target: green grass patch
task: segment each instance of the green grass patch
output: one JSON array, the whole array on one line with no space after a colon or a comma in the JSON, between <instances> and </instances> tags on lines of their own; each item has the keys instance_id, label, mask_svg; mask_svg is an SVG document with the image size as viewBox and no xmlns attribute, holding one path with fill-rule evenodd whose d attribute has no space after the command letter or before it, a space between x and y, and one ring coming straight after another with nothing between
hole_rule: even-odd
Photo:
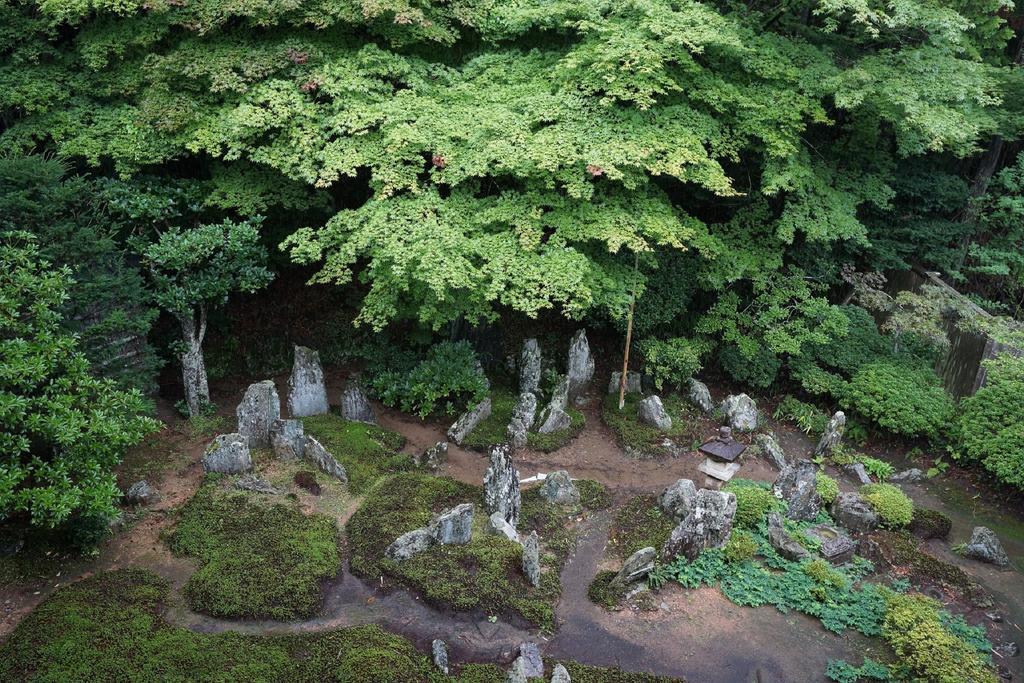
<instances>
[{"instance_id":1,"label":"green grass patch","mask_svg":"<svg viewBox=\"0 0 1024 683\"><path fill-rule=\"evenodd\" d=\"M618 409L618 394L608 394L602 403L602 419L615 435L617 444L634 457L646 458L665 457L673 455L672 449L662 445L666 437L678 446L687 449L696 443L698 437L695 408L678 395L661 396L664 408L673 421L672 428L666 433L640 421L638 417L638 406L643 397L637 394L626 394L623 410Z\"/></svg>"},{"instance_id":2,"label":"green grass patch","mask_svg":"<svg viewBox=\"0 0 1024 683\"><path fill-rule=\"evenodd\" d=\"M388 474L416 469L410 455L398 453L405 443L405 439L400 434L372 425L345 420L335 414L326 414L302 418L305 432L318 440L346 469L349 479L348 485L350 492L357 494L365 492L380 477Z\"/></svg>"},{"instance_id":3,"label":"green grass patch","mask_svg":"<svg viewBox=\"0 0 1024 683\"><path fill-rule=\"evenodd\" d=\"M609 545L620 558L626 559L636 551L649 546L660 550L676 525L674 521L661 510L655 495L641 495L631 499L621 508L615 514L609 534Z\"/></svg>"},{"instance_id":4,"label":"green grass patch","mask_svg":"<svg viewBox=\"0 0 1024 683\"><path fill-rule=\"evenodd\" d=\"M346 526L351 551L350 566L353 573L371 579L384 576L420 594L430 603L462 611L481 610L490 615L514 614L541 628L551 629L555 625L553 608L560 592L559 570L569 551L573 538L566 526L566 511L542 501L536 488L524 491L519 531L525 535L536 529L543 545L542 562L546 569L539 588L530 587L521 571L521 549L519 545L500 537L484 534L485 519L481 488L446 478L406 472L386 479L372 490ZM464 545L436 546L404 562L395 562L384 557L384 550L401 534L427 524L434 513L464 502L475 503L475 529L472 541Z\"/></svg>"},{"instance_id":5,"label":"green grass patch","mask_svg":"<svg viewBox=\"0 0 1024 683\"><path fill-rule=\"evenodd\" d=\"M294 506L280 504L266 504L245 493L225 493L207 482L181 510L177 526L167 537L168 545L175 554L195 557L201 566L187 581L184 592L189 605L197 611L225 618L268 618L288 620L313 616L320 609L320 581L336 576L340 567L336 522L332 519L319 515L306 516Z\"/></svg>"},{"instance_id":6,"label":"green grass patch","mask_svg":"<svg viewBox=\"0 0 1024 683\"><path fill-rule=\"evenodd\" d=\"M495 445L508 442L507 429L519 397L507 390L498 388L491 392L492 407L491 414L474 429L463 441L462 446L473 450L484 451ZM571 419L570 428L561 431L547 434L529 432L527 438L527 448L544 452L552 452L565 446L583 431L586 421L582 412L571 407L566 410Z\"/></svg>"}]
</instances>

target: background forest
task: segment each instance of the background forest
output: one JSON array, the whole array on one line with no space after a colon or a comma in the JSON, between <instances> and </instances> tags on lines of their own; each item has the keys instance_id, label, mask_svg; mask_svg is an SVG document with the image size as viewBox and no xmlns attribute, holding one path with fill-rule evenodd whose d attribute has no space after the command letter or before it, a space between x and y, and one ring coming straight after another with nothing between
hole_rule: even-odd
<instances>
[{"instance_id":1,"label":"background forest","mask_svg":"<svg viewBox=\"0 0 1024 683\"><path fill-rule=\"evenodd\" d=\"M715 373L757 392L794 393L821 406L846 409L863 427L907 437L982 466L1004 483L1024 489L1024 361L1007 354L991 365L987 387L957 407L932 368L946 340L940 321L949 304L934 293L895 295L878 274L918 267L932 269L998 320L984 319L990 332L1019 345L1014 321L1024 316L1024 91L1022 15L1006 0L634 1L488 0L4 0L0 5L0 350L0 515L49 526L104 517L118 499L111 470L124 448L153 428L145 398L159 388L194 416L208 409L208 378L272 373L289 367L293 342L316 346L329 364L364 360L379 397L422 415L465 402L480 390L461 369L473 366L470 327L579 320L620 340L634 293L637 360L657 384L680 385L696 372Z\"/></svg>"}]
</instances>

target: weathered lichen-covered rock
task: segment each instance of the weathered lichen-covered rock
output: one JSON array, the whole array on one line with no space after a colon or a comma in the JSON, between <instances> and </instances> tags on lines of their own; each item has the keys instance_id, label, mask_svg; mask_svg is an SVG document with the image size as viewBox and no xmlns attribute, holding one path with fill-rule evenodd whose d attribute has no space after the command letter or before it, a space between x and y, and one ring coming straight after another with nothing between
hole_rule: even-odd
<instances>
[{"instance_id":1,"label":"weathered lichen-covered rock","mask_svg":"<svg viewBox=\"0 0 1024 683\"><path fill-rule=\"evenodd\" d=\"M564 665L559 663L555 665L550 683L571 683L571 677Z\"/></svg>"},{"instance_id":2,"label":"weathered lichen-covered rock","mask_svg":"<svg viewBox=\"0 0 1024 683\"><path fill-rule=\"evenodd\" d=\"M567 376L563 376L553 392L550 402L541 412L537 419L538 433L550 433L567 429L571 423L571 419L566 411L569 397L569 381Z\"/></svg>"},{"instance_id":3,"label":"weathered lichen-covered rock","mask_svg":"<svg viewBox=\"0 0 1024 683\"><path fill-rule=\"evenodd\" d=\"M751 432L757 429L759 416L756 404L749 396L744 393L737 395L730 395L723 402L721 408L729 426L736 432Z\"/></svg>"},{"instance_id":4,"label":"weathered lichen-covered rock","mask_svg":"<svg viewBox=\"0 0 1024 683\"><path fill-rule=\"evenodd\" d=\"M549 411L545 414L544 419L538 430L539 433L544 434L562 431L568 429L571 425L571 416L565 411L557 408Z\"/></svg>"},{"instance_id":5,"label":"weathered lichen-covered rock","mask_svg":"<svg viewBox=\"0 0 1024 683\"><path fill-rule=\"evenodd\" d=\"M688 400L706 414L711 414L714 410L715 406L708 388L704 383L692 378L689 380L688 393Z\"/></svg>"},{"instance_id":6,"label":"weathered lichen-covered rock","mask_svg":"<svg viewBox=\"0 0 1024 683\"><path fill-rule=\"evenodd\" d=\"M123 500L126 504L133 505L150 505L160 501L160 495L147 481L143 479L132 484L127 490L124 495Z\"/></svg>"},{"instance_id":7,"label":"weathered lichen-covered rock","mask_svg":"<svg viewBox=\"0 0 1024 683\"><path fill-rule=\"evenodd\" d=\"M788 463L784 451L775 439L773 434L763 434L757 434L754 438L754 443L759 449L761 454L779 470L783 469Z\"/></svg>"},{"instance_id":8,"label":"weathered lichen-covered rock","mask_svg":"<svg viewBox=\"0 0 1024 683\"><path fill-rule=\"evenodd\" d=\"M776 512L772 512L768 518L768 539L771 546L784 558L791 561L799 561L810 556L809 552L785 530L782 516Z\"/></svg>"},{"instance_id":9,"label":"weathered lichen-covered rock","mask_svg":"<svg viewBox=\"0 0 1024 683\"><path fill-rule=\"evenodd\" d=\"M695 559L703 550L722 547L727 543L731 530L736 511L736 496L732 493L701 489L695 497L689 514L673 531L662 550L662 559L669 561L680 554L691 560Z\"/></svg>"},{"instance_id":10,"label":"weathered lichen-covered rock","mask_svg":"<svg viewBox=\"0 0 1024 683\"><path fill-rule=\"evenodd\" d=\"M466 436L491 414L492 406L490 397L487 397L460 416L457 420L449 429L447 433L448 439L460 445Z\"/></svg>"},{"instance_id":11,"label":"weathered lichen-covered rock","mask_svg":"<svg viewBox=\"0 0 1024 683\"><path fill-rule=\"evenodd\" d=\"M307 436L305 446L305 458L317 466L323 472L344 482L348 482L347 472L342 464L337 461L326 449L321 443L311 436Z\"/></svg>"},{"instance_id":12,"label":"weathered lichen-covered rock","mask_svg":"<svg viewBox=\"0 0 1024 683\"><path fill-rule=\"evenodd\" d=\"M541 496L550 503L564 505L577 505L580 501L580 495L577 487L573 482L568 472L564 470L559 470L548 475L541 486L539 492Z\"/></svg>"},{"instance_id":13,"label":"weathered lichen-covered rock","mask_svg":"<svg viewBox=\"0 0 1024 683\"><path fill-rule=\"evenodd\" d=\"M443 640L439 639L434 639L431 644L432 658L434 664L443 675L449 675L449 658L447 646Z\"/></svg>"},{"instance_id":14,"label":"weathered lichen-covered rock","mask_svg":"<svg viewBox=\"0 0 1024 683\"><path fill-rule=\"evenodd\" d=\"M420 528L405 533L398 537L385 551L385 557L397 561L403 561L427 550L435 544L436 540L429 530L425 528Z\"/></svg>"},{"instance_id":15,"label":"weathered lichen-covered rock","mask_svg":"<svg viewBox=\"0 0 1024 683\"><path fill-rule=\"evenodd\" d=\"M538 645L535 643L526 641L520 644L519 649L519 657L523 659L525 663L524 673L530 678L536 678L543 677L544 673L544 663Z\"/></svg>"},{"instance_id":16,"label":"weathered lichen-covered rock","mask_svg":"<svg viewBox=\"0 0 1024 683\"><path fill-rule=\"evenodd\" d=\"M657 551L654 547L645 547L633 553L626 561L618 573L612 580L612 585L621 586L644 579L654 568Z\"/></svg>"},{"instance_id":17,"label":"weathered lichen-covered rock","mask_svg":"<svg viewBox=\"0 0 1024 683\"><path fill-rule=\"evenodd\" d=\"M641 373L630 371L626 373L626 383L625 390L627 394L632 393L642 393L642 378ZM620 384L622 375L620 371L616 371L611 373L608 389L608 394L618 394L620 390Z\"/></svg>"},{"instance_id":18,"label":"weathered lichen-covered rock","mask_svg":"<svg viewBox=\"0 0 1024 683\"><path fill-rule=\"evenodd\" d=\"M279 398L273 380L265 380L250 385L236 411L238 423L238 433L245 437L250 448L267 448L271 447L270 434L274 423L281 418Z\"/></svg>"},{"instance_id":19,"label":"weathered lichen-covered rock","mask_svg":"<svg viewBox=\"0 0 1024 683\"><path fill-rule=\"evenodd\" d=\"M296 419L280 419L275 421L271 431L271 445L276 456L283 460L298 460L303 458L305 447L305 437L303 423Z\"/></svg>"},{"instance_id":20,"label":"weathered lichen-covered rock","mask_svg":"<svg viewBox=\"0 0 1024 683\"><path fill-rule=\"evenodd\" d=\"M593 376L595 368L594 360L591 354L585 330L580 329L573 337L570 343L568 354L567 372L569 396L572 399L580 395L586 388Z\"/></svg>"},{"instance_id":21,"label":"weathered lichen-covered rock","mask_svg":"<svg viewBox=\"0 0 1024 683\"><path fill-rule=\"evenodd\" d=\"M242 477L237 480L234 485L236 489L269 495L278 495L285 492L275 487L265 480L250 474Z\"/></svg>"},{"instance_id":22,"label":"weathered lichen-covered rock","mask_svg":"<svg viewBox=\"0 0 1024 683\"><path fill-rule=\"evenodd\" d=\"M288 408L292 417L302 417L329 413L329 406L323 370L318 352L303 346L295 345L293 367L289 382Z\"/></svg>"},{"instance_id":23,"label":"weathered lichen-covered rock","mask_svg":"<svg viewBox=\"0 0 1024 683\"><path fill-rule=\"evenodd\" d=\"M879 520L878 515L867 501L860 494L853 492L841 492L832 504L831 515L838 524L852 532L867 532L877 527Z\"/></svg>"},{"instance_id":24,"label":"weathered lichen-covered rock","mask_svg":"<svg viewBox=\"0 0 1024 683\"><path fill-rule=\"evenodd\" d=\"M638 417L640 421L662 431L668 432L672 427L672 420L666 411L659 396L655 395L651 395L640 401L638 408Z\"/></svg>"},{"instance_id":25,"label":"weathered lichen-covered rock","mask_svg":"<svg viewBox=\"0 0 1024 683\"><path fill-rule=\"evenodd\" d=\"M469 543L471 539L474 511L474 506L470 503L464 503L438 514L431 522L428 527L431 533L437 542L444 545Z\"/></svg>"},{"instance_id":26,"label":"weathered lichen-covered rock","mask_svg":"<svg viewBox=\"0 0 1024 683\"><path fill-rule=\"evenodd\" d=\"M845 414L841 411L837 411L831 418L814 451L814 455L827 455L832 452L835 448L841 444L843 436L845 430L846 420Z\"/></svg>"},{"instance_id":27,"label":"weathered lichen-covered rock","mask_svg":"<svg viewBox=\"0 0 1024 683\"><path fill-rule=\"evenodd\" d=\"M659 498L659 504L662 510L677 522L681 522L689 513L697 493L697 488L692 480L682 478L666 488Z\"/></svg>"},{"instance_id":28,"label":"weathered lichen-covered rock","mask_svg":"<svg viewBox=\"0 0 1024 683\"><path fill-rule=\"evenodd\" d=\"M522 570L528 581L532 586L537 587L540 585L541 572L540 566L539 547L539 540L535 530L523 541L522 558Z\"/></svg>"},{"instance_id":29,"label":"weathered lichen-covered rock","mask_svg":"<svg viewBox=\"0 0 1024 683\"><path fill-rule=\"evenodd\" d=\"M916 483L921 481L925 478L925 474L918 468L909 468L893 475L887 479L891 483Z\"/></svg>"},{"instance_id":30,"label":"weathered lichen-covered rock","mask_svg":"<svg viewBox=\"0 0 1024 683\"><path fill-rule=\"evenodd\" d=\"M844 466L843 469L846 473L862 485L873 483L864 465L858 461Z\"/></svg>"},{"instance_id":31,"label":"weathered lichen-covered rock","mask_svg":"<svg viewBox=\"0 0 1024 683\"><path fill-rule=\"evenodd\" d=\"M519 538L516 529L504 519L500 512L495 512L489 516L488 521L487 532L493 535L502 536L514 542L519 543Z\"/></svg>"},{"instance_id":32,"label":"weathered lichen-covered rock","mask_svg":"<svg viewBox=\"0 0 1024 683\"><path fill-rule=\"evenodd\" d=\"M250 471L253 467L249 448L246 438L238 433L217 435L208 447L202 459L203 466L205 471L229 474L238 474Z\"/></svg>"},{"instance_id":33,"label":"weathered lichen-covered rock","mask_svg":"<svg viewBox=\"0 0 1024 683\"><path fill-rule=\"evenodd\" d=\"M520 395L506 431L510 443L515 450L523 449L527 444L528 438L528 432L532 427L536 416L537 404L536 394L524 391Z\"/></svg>"},{"instance_id":34,"label":"weathered lichen-covered rock","mask_svg":"<svg viewBox=\"0 0 1024 683\"><path fill-rule=\"evenodd\" d=\"M1001 567L1008 567L1009 559L998 538L992 530L983 526L978 526L973 529L969 542L964 546L962 554L966 557L989 563Z\"/></svg>"},{"instance_id":35,"label":"weathered lichen-covered rock","mask_svg":"<svg viewBox=\"0 0 1024 683\"><path fill-rule=\"evenodd\" d=\"M444 441L439 441L419 455L413 457L414 462L417 466L421 466L431 470L438 470L447 457L448 443Z\"/></svg>"},{"instance_id":36,"label":"weathered lichen-covered rock","mask_svg":"<svg viewBox=\"0 0 1024 683\"><path fill-rule=\"evenodd\" d=\"M506 445L499 445L491 448L489 455L489 466L485 474L484 485L485 506L489 513L500 513L503 519L514 527L517 526L521 504L521 494L518 473L515 469L510 448Z\"/></svg>"},{"instance_id":37,"label":"weathered lichen-covered rock","mask_svg":"<svg viewBox=\"0 0 1024 683\"><path fill-rule=\"evenodd\" d=\"M535 338L531 338L524 341L522 349L520 353L518 366L519 376L519 392L538 393L541 376L542 358L540 346Z\"/></svg>"},{"instance_id":38,"label":"weathered lichen-covered rock","mask_svg":"<svg viewBox=\"0 0 1024 683\"><path fill-rule=\"evenodd\" d=\"M377 424L377 417L365 391L359 383L351 383L343 392L341 398L341 415L345 420L370 424Z\"/></svg>"},{"instance_id":39,"label":"weathered lichen-covered rock","mask_svg":"<svg viewBox=\"0 0 1024 683\"><path fill-rule=\"evenodd\" d=\"M803 459L783 467L773 486L774 494L788 503L789 507L787 515L790 519L809 521L816 518L821 509L821 498L817 491L817 469L813 462Z\"/></svg>"}]
</instances>

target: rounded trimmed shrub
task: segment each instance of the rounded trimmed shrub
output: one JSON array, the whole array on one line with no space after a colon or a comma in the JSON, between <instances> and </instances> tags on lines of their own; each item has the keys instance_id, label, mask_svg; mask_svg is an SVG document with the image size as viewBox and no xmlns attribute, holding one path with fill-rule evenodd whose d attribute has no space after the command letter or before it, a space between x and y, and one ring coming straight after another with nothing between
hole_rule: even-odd
<instances>
[{"instance_id":1,"label":"rounded trimmed shrub","mask_svg":"<svg viewBox=\"0 0 1024 683\"><path fill-rule=\"evenodd\" d=\"M975 395L963 400L958 422L962 451L968 458L978 461L1000 481L1024 489L1024 422L1021 418L1024 414L1024 358L1004 355L988 363L986 384Z\"/></svg>"},{"instance_id":2,"label":"rounded trimmed shrub","mask_svg":"<svg viewBox=\"0 0 1024 683\"><path fill-rule=\"evenodd\" d=\"M912 437L922 436L931 438L939 436L946 428L953 416L955 406L934 371L925 366L916 366L886 360L866 364L857 371L844 389L840 401L844 408L853 410L891 432Z\"/></svg>"},{"instance_id":3,"label":"rounded trimmed shrub","mask_svg":"<svg viewBox=\"0 0 1024 683\"><path fill-rule=\"evenodd\" d=\"M881 483L864 485L860 490L861 495L866 499L879 516L883 525L890 528L900 528L909 525L913 519L914 509L913 502L895 485Z\"/></svg>"}]
</instances>

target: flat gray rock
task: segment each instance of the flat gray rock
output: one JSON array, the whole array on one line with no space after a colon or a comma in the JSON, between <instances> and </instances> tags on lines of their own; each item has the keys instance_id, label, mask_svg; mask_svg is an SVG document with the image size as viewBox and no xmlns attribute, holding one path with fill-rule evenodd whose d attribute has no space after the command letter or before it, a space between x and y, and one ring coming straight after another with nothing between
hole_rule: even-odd
<instances>
[{"instance_id":1,"label":"flat gray rock","mask_svg":"<svg viewBox=\"0 0 1024 683\"><path fill-rule=\"evenodd\" d=\"M642 580L654 569L657 551L654 547L645 547L633 553L626 561L616 576L612 579L612 584L620 586Z\"/></svg>"},{"instance_id":2,"label":"flat gray rock","mask_svg":"<svg viewBox=\"0 0 1024 683\"><path fill-rule=\"evenodd\" d=\"M862 463L856 462L858 463L852 463L843 467L844 471L850 476L863 485L872 483L871 479L865 467Z\"/></svg>"},{"instance_id":3,"label":"flat gray rock","mask_svg":"<svg viewBox=\"0 0 1024 683\"><path fill-rule=\"evenodd\" d=\"M487 397L461 415L449 429L447 433L448 439L454 442L458 445L484 420L490 416L492 408L491 398Z\"/></svg>"},{"instance_id":4,"label":"flat gray rock","mask_svg":"<svg viewBox=\"0 0 1024 683\"><path fill-rule=\"evenodd\" d=\"M500 512L496 512L489 515L487 530L490 534L504 537L514 542L519 543L518 534L514 526L508 523L502 516Z\"/></svg>"},{"instance_id":5,"label":"flat gray rock","mask_svg":"<svg viewBox=\"0 0 1024 683\"><path fill-rule=\"evenodd\" d=\"M433 446L427 449L421 454L413 458L416 465L424 467L431 470L438 470L447 457L448 443L444 441L439 441Z\"/></svg>"},{"instance_id":6,"label":"flat gray rock","mask_svg":"<svg viewBox=\"0 0 1024 683\"><path fill-rule=\"evenodd\" d=\"M887 480L892 483L916 483L925 479L925 475L919 468L909 468L893 475Z\"/></svg>"},{"instance_id":7,"label":"flat gray rock","mask_svg":"<svg viewBox=\"0 0 1024 683\"><path fill-rule=\"evenodd\" d=\"M425 551L434 545L436 540L429 530L425 528L420 528L405 533L398 537L385 551L385 556L395 561L403 561Z\"/></svg>"},{"instance_id":8,"label":"flat gray rock","mask_svg":"<svg viewBox=\"0 0 1024 683\"><path fill-rule=\"evenodd\" d=\"M278 495L284 492L268 482L260 478L250 474L242 477L237 480L234 485L236 489L269 495Z\"/></svg>"},{"instance_id":9,"label":"flat gray rock","mask_svg":"<svg viewBox=\"0 0 1024 683\"><path fill-rule=\"evenodd\" d=\"M160 501L160 495L147 481L143 479L132 484L125 493L123 499L125 503L132 505L150 505Z\"/></svg>"},{"instance_id":10,"label":"flat gray rock","mask_svg":"<svg viewBox=\"0 0 1024 683\"><path fill-rule=\"evenodd\" d=\"M810 556L810 553L785 530L782 516L776 512L772 512L768 518L768 539L771 546L784 558L791 561L799 561Z\"/></svg>"},{"instance_id":11,"label":"flat gray rock","mask_svg":"<svg viewBox=\"0 0 1024 683\"><path fill-rule=\"evenodd\" d=\"M314 464L323 472L343 482L348 482L347 472L342 464L333 457L320 442L311 436L307 436L305 446L305 458L309 461Z\"/></svg>"}]
</instances>

